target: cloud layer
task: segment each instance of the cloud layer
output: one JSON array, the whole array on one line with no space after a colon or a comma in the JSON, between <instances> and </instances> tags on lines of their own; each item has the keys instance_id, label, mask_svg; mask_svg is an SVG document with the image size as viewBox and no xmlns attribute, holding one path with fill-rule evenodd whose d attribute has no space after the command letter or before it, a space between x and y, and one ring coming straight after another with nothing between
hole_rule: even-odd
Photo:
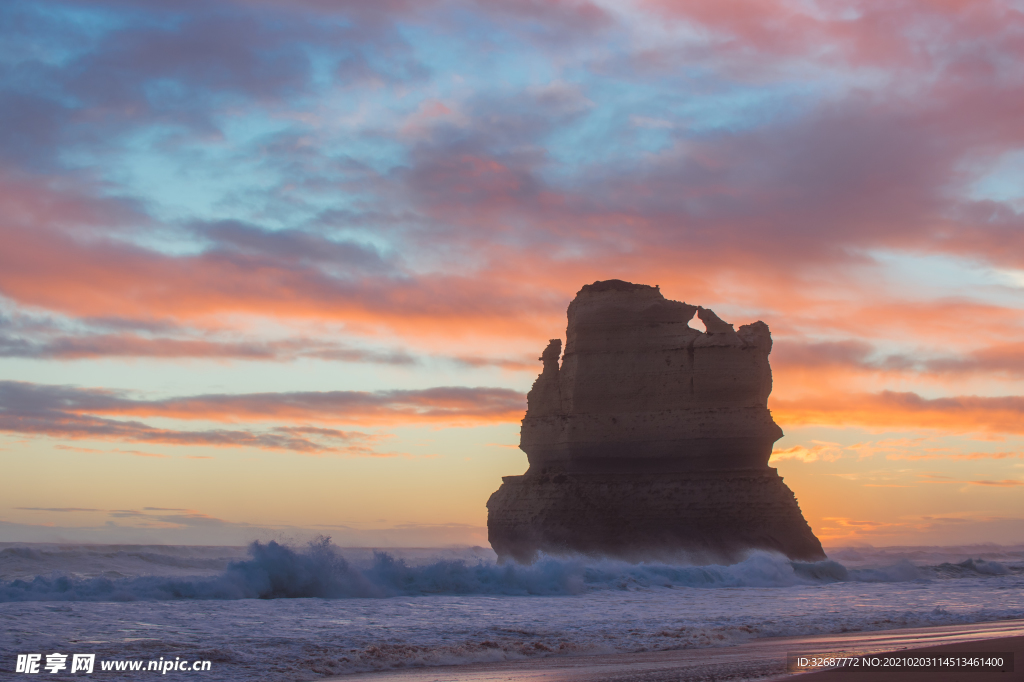
<instances>
[{"instance_id":1,"label":"cloud layer","mask_svg":"<svg viewBox=\"0 0 1024 682\"><path fill-rule=\"evenodd\" d=\"M525 396L509 389L493 388L438 387L429 389L368 392L348 391L195 396L157 400L136 399L122 392L0 381L0 431L65 439L106 440L193 446L234 446L312 453L338 453L387 457L372 446L381 438L366 433L325 428L322 424L358 424L364 426L390 426L420 423L452 425L475 425L519 419L525 404ZM260 431L220 428L216 429L182 430L151 427L130 417L159 417L179 420L229 423L254 422L283 425Z\"/></svg>"},{"instance_id":2,"label":"cloud layer","mask_svg":"<svg viewBox=\"0 0 1024 682\"><path fill-rule=\"evenodd\" d=\"M541 348L565 327L565 306L584 283L611 277L659 285L668 297L711 307L730 323L768 322L774 337L772 411L786 430L826 428L1011 438L1021 435L1024 384L1024 70L1024 10L1008 0L816 3L799 0L556 0L212 1L12 0L0 10L0 362L18 382L0 383L0 428L9 433L71 441L98 440L200 448L226 445L311 453L387 454L386 436L400 425L462 426L516 423ZM832 447L809 441L780 447L790 464L825 465ZM153 370L181 372L174 398L147 398ZM334 391L284 368L340 368ZM204 375L213 370L246 378L238 393L218 393ZM1009 490L1008 468L973 478Z\"/></svg>"}]
</instances>

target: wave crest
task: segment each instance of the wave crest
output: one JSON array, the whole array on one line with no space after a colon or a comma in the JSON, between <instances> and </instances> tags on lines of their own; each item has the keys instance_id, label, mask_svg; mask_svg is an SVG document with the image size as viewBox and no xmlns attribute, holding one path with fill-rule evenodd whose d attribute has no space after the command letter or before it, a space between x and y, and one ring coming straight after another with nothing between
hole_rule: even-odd
<instances>
[{"instance_id":1,"label":"wave crest","mask_svg":"<svg viewBox=\"0 0 1024 682\"><path fill-rule=\"evenodd\" d=\"M371 564L360 568L350 563L326 537L321 537L300 550L274 541L249 545L249 559L231 562L218 577L173 578L150 576L127 578L77 578L64 575L37 576L33 579L0 582L0 601L117 601L187 599L370 598L446 594L541 595L571 595L593 590L670 588L777 587L845 581L894 582L940 578L1005 575L1008 569L997 562L970 559L960 564L945 564L927 570L904 561L888 567L849 569L834 560L809 563L791 561L780 555L758 551L735 565L683 566L659 563L634 564L612 559L543 557L531 565L478 561L475 565L462 560L440 560L416 566L385 552L374 552Z\"/></svg>"}]
</instances>

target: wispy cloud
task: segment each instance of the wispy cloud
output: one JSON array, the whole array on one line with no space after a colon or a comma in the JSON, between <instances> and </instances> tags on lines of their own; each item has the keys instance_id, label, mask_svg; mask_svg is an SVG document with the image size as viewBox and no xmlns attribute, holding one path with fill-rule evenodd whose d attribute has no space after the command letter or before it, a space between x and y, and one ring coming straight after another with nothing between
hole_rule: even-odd
<instances>
[{"instance_id":1,"label":"wispy cloud","mask_svg":"<svg viewBox=\"0 0 1024 682\"><path fill-rule=\"evenodd\" d=\"M798 400L785 400L773 399L770 404L779 423L796 425L825 424L839 426L859 425L871 428L902 429L930 429L953 433L961 433L977 431L1016 434L1024 434L1024 396L985 397L981 396L963 396L929 399L910 392L883 391L875 394L853 394L839 399L820 396Z\"/></svg>"},{"instance_id":2,"label":"wispy cloud","mask_svg":"<svg viewBox=\"0 0 1024 682\"><path fill-rule=\"evenodd\" d=\"M371 456L392 456L375 448L384 436L312 425L308 422L389 425L417 422L465 425L510 421L523 412L524 395L507 389L448 387L414 390L366 392L309 392L301 393L217 394L148 401L123 392L0 381L0 430L14 433L42 435L58 438L109 440L177 445L250 447L311 453L336 453ZM153 427L138 421L109 418L143 416L206 421L291 423L260 431L229 429L178 430ZM160 457L166 456L132 450L120 451L139 456Z\"/></svg>"},{"instance_id":3,"label":"wispy cloud","mask_svg":"<svg viewBox=\"0 0 1024 682\"><path fill-rule=\"evenodd\" d=\"M813 441L811 446L798 445L786 448L776 449L771 453L771 461L778 461L792 459L799 460L806 463L823 459L827 461L833 461L841 457L843 453L843 449L839 443L825 443L818 441Z\"/></svg>"},{"instance_id":4,"label":"wispy cloud","mask_svg":"<svg viewBox=\"0 0 1024 682\"><path fill-rule=\"evenodd\" d=\"M967 482L976 485L1002 487L1009 487L1024 486L1024 481L1013 479L998 480L1000 481L982 480L978 481L974 480Z\"/></svg>"}]
</instances>

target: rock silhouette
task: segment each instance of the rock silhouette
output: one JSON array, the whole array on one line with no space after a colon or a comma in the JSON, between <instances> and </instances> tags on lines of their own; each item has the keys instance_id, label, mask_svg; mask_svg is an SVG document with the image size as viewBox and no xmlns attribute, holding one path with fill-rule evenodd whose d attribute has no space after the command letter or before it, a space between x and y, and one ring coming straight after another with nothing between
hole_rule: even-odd
<instances>
[{"instance_id":1,"label":"rock silhouette","mask_svg":"<svg viewBox=\"0 0 1024 682\"><path fill-rule=\"evenodd\" d=\"M766 406L773 383L768 358L772 344L768 326L761 321L735 329L708 309L665 299L657 287L610 280L584 286L569 306L565 353L558 338L551 341L541 356L543 369L528 395L528 408L522 424L520 448L527 453L530 468L523 476L507 476L487 503L489 540L499 557L531 562L539 551L555 554L578 552L632 559L670 559L681 554L708 562L737 562L751 549L777 550L798 561L824 559L822 547L804 519L794 495L768 463L773 443L783 435ZM706 333L688 326L695 313L704 324Z\"/></svg>"}]
</instances>

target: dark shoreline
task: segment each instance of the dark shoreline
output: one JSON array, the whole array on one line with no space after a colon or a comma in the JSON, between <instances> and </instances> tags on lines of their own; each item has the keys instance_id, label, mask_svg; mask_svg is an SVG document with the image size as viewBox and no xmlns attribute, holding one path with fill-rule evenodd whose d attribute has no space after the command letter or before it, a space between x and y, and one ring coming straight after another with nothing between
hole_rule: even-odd
<instances>
[{"instance_id":1,"label":"dark shoreline","mask_svg":"<svg viewBox=\"0 0 1024 682\"><path fill-rule=\"evenodd\" d=\"M448 666L411 668L320 678L318 682L685 682L775 681L788 680L803 682L891 682L900 681L973 682L977 680L998 682L1024 679L1024 620L1008 620L987 623L794 637L756 639L734 646L726 647L586 656L553 657ZM787 672L787 654L880 653L909 650L934 652L949 651L1015 651L1017 661L1014 673L969 673L916 671L880 672L824 671L808 673Z\"/></svg>"}]
</instances>

